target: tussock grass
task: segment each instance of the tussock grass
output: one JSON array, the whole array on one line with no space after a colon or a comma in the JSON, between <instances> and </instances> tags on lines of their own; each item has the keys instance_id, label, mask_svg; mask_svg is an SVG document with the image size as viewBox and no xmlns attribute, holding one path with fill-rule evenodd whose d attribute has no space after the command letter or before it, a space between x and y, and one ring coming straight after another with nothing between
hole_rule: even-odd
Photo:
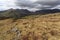
<instances>
[{"instance_id":1,"label":"tussock grass","mask_svg":"<svg viewBox=\"0 0 60 40\"><path fill-rule=\"evenodd\" d=\"M60 40L60 13L56 13L56 14L48 14L48 15L43 15L41 16L41 15L31 15L31 16L27 16L21 19L17 19L17 20L15 20L15 21L13 19L4 19L4 20L0 20L0 40ZM14 22L13 21L14 21Z\"/></svg>"}]
</instances>

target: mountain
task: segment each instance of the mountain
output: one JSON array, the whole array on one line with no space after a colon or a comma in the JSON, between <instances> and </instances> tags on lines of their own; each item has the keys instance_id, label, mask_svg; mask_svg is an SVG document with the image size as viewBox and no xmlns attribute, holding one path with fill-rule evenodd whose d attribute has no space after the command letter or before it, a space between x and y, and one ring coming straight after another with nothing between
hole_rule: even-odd
<instances>
[{"instance_id":1,"label":"mountain","mask_svg":"<svg viewBox=\"0 0 60 40\"><path fill-rule=\"evenodd\" d=\"M26 9L8 9L10 10L0 11L0 19L11 18L18 18L16 19L21 18L25 16L32 15L38 15L36 14L40 15L47 14L51 14L60 12L60 9L51 9L53 10L50 9L38 10L34 12L32 12Z\"/></svg>"},{"instance_id":2,"label":"mountain","mask_svg":"<svg viewBox=\"0 0 60 40\"><path fill-rule=\"evenodd\" d=\"M32 13L26 9L8 9L10 10L1 11L0 14L0 18L20 18L20 17L29 15L29 13Z\"/></svg>"},{"instance_id":3,"label":"mountain","mask_svg":"<svg viewBox=\"0 0 60 40\"><path fill-rule=\"evenodd\" d=\"M34 13L41 14L39 13L44 14L55 13L60 12L60 9L46 9L42 10L39 10Z\"/></svg>"}]
</instances>

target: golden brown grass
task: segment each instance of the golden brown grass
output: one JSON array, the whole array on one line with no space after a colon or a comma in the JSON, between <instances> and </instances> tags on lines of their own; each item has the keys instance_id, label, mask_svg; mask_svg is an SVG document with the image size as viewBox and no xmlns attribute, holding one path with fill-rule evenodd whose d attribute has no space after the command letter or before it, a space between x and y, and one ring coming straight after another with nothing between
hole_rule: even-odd
<instances>
[{"instance_id":1,"label":"golden brown grass","mask_svg":"<svg viewBox=\"0 0 60 40\"><path fill-rule=\"evenodd\" d=\"M11 19L0 20L0 40L60 40L60 13L56 13L58 14L52 14L44 15L40 16L40 15L31 16L27 16L22 19L17 19L14 23L13 21L15 20Z\"/></svg>"}]
</instances>

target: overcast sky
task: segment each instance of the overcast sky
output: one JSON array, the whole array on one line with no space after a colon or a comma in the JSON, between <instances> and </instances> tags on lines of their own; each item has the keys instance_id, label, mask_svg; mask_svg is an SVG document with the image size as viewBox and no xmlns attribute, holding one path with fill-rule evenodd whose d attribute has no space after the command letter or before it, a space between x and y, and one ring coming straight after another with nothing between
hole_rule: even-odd
<instances>
[{"instance_id":1,"label":"overcast sky","mask_svg":"<svg viewBox=\"0 0 60 40\"><path fill-rule=\"evenodd\" d=\"M0 0L0 10L4 10L12 8L16 8L27 9L32 10L45 9L53 9L57 8L60 9L60 0Z\"/></svg>"}]
</instances>

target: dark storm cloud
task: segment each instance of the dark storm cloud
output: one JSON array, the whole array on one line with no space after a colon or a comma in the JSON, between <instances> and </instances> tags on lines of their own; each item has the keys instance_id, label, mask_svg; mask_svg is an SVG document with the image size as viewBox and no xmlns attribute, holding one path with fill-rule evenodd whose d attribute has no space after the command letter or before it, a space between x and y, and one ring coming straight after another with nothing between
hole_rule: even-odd
<instances>
[{"instance_id":1,"label":"dark storm cloud","mask_svg":"<svg viewBox=\"0 0 60 40\"><path fill-rule=\"evenodd\" d=\"M36 6L37 5L32 2L27 0L19 0L15 3L19 6L22 7L27 7L32 8Z\"/></svg>"},{"instance_id":2,"label":"dark storm cloud","mask_svg":"<svg viewBox=\"0 0 60 40\"><path fill-rule=\"evenodd\" d=\"M39 0L36 2L38 4L45 5L53 7L59 5L60 5L60 0L41 0L43 1Z\"/></svg>"},{"instance_id":3,"label":"dark storm cloud","mask_svg":"<svg viewBox=\"0 0 60 40\"><path fill-rule=\"evenodd\" d=\"M24 8L27 7L25 8L29 8L34 9L32 8L39 9L48 9L58 7L56 6L60 5L60 0L38 0L34 2L29 0L17 0L16 4L18 4L16 5Z\"/></svg>"},{"instance_id":4,"label":"dark storm cloud","mask_svg":"<svg viewBox=\"0 0 60 40\"><path fill-rule=\"evenodd\" d=\"M54 6L55 5L59 5L60 4L60 0L41 0L43 1L39 0L35 3L45 5L50 5Z\"/></svg>"}]
</instances>

